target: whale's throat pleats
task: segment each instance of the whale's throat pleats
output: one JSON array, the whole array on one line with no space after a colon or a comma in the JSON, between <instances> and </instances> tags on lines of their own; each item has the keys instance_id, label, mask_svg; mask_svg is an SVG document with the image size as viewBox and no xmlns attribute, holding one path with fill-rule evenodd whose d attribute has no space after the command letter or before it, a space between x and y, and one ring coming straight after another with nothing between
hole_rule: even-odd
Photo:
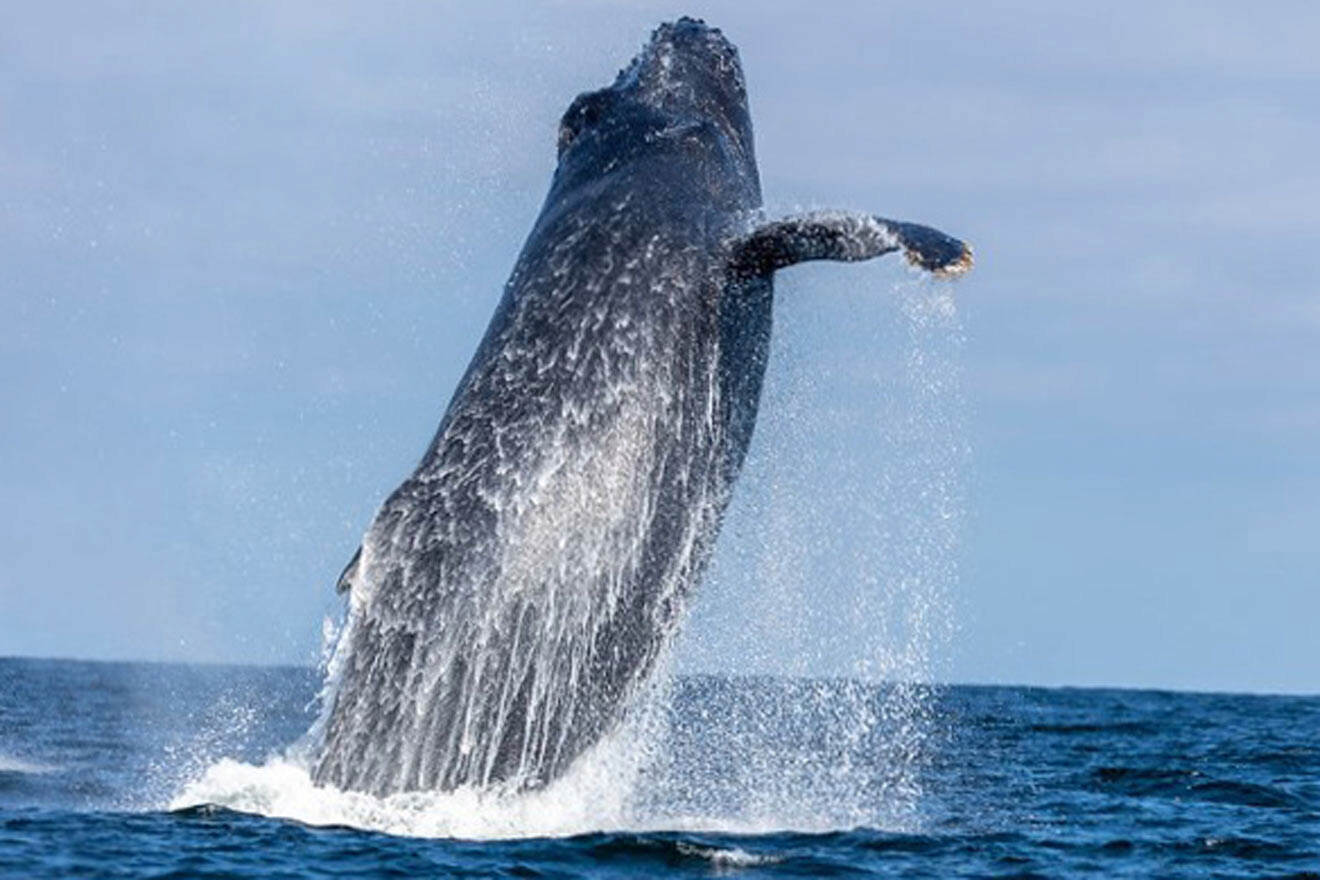
<instances>
[{"instance_id":1,"label":"whale's throat pleats","mask_svg":"<svg viewBox=\"0 0 1320 880\"><path fill-rule=\"evenodd\" d=\"M696 265L675 276L636 269L635 278L648 289L603 300L584 296L573 278L560 277L561 291L522 298L491 341L500 351L470 373L422 467L382 507L353 568L350 615L339 648L341 667L316 774L318 781L381 794L406 790L502 785L518 788L545 784L618 723L672 636L686 592L703 568L729 489L718 368L720 337L714 303L674 279L704 276ZM554 309L569 313L576 335L551 346L538 329ZM700 255L651 254L671 267Z\"/></svg>"}]
</instances>

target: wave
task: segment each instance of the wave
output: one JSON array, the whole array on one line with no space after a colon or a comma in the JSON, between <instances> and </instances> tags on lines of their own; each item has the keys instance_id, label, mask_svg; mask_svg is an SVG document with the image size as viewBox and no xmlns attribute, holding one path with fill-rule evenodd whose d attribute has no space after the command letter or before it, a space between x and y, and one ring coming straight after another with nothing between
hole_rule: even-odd
<instances>
[{"instance_id":1,"label":"wave","mask_svg":"<svg viewBox=\"0 0 1320 880\"><path fill-rule=\"evenodd\" d=\"M1197 770L1119 767L1100 767L1090 774L1091 785L1101 790L1136 797L1149 797L1199 800L1207 802L1249 807L1308 809L1312 806L1304 799L1279 786L1235 780L1212 778Z\"/></svg>"},{"instance_id":2,"label":"wave","mask_svg":"<svg viewBox=\"0 0 1320 880\"><path fill-rule=\"evenodd\" d=\"M57 766L29 760L6 754L0 752L0 773L10 773L28 775L39 775L59 772L62 768Z\"/></svg>"}]
</instances>

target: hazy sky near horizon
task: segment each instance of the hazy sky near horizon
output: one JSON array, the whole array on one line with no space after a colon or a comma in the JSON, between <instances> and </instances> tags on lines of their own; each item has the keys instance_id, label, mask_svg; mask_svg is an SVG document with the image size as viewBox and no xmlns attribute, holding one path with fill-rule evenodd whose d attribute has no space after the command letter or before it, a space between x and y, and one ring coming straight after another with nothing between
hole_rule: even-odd
<instances>
[{"instance_id":1,"label":"hazy sky near horizon","mask_svg":"<svg viewBox=\"0 0 1320 880\"><path fill-rule=\"evenodd\" d=\"M313 660L335 580L380 501L415 465L480 337L553 173L556 120L576 93L608 83L660 21L690 12L720 26L739 47L747 77L766 204L853 207L939 226L976 244L978 269L954 289L960 317L913 343L907 275L898 264L806 267L781 275L768 413L711 582L699 593L680 659L691 668L848 672L860 630L831 620L832 609L860 607L849 559L871 560L901 538L911 502L954 464L961 540L924 571L933 577L956 565L933 673L949 680L1320 692L1320 299L1314 264L1320 249L1320 7L1305 3L942 4L776 3L199 4L58 2L14 7L0 36L0 258L3 454L0 458L0 654L293 663ZM786 566L739 565L767 544L758 527L772 519L817 549ZM882 421L921 406L927 438L971 451L926 461ZM962 377L957 395L931 403L913 355ZM791 592L811 613L768 621L766 610ZM800 645L825 645L803 666ZM805 456L801 479L779 478Z\"/></svg>"}]
</instances>

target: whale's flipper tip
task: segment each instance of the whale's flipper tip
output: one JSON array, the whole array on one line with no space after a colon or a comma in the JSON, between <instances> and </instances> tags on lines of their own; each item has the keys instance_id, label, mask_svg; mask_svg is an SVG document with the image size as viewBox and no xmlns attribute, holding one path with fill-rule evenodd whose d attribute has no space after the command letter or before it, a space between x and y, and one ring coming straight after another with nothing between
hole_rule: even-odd
<instances>
[{"instance_id":1,"label":"whale's flipper tip","mask_svg":"<svg viewBox=\"0 0 1320 880\"><path fill-rule=\"evenodd\" d=\"M973 268L974 260L972 248L968 244L932 228L916 224L890 221L891 228L896 235L906 258L912 265L929 272L940 278L955 278L965 274Z\"/></svg>"},{"instance_id":2,"label":"whale's flipper tip","mask_svg":"<svg viewBox=\"0 0 1320 880\"><path fill-rule=\"evenodd\" d=\"M942 279L956 279L968 273L974 266L974 252L970 245L959 241L962 250L952 259L936 265L932 265L914 258L914 253L910 251L906 253L909 260L915 265L930 272L935 276Z\"/></svg>"}]
</instances>

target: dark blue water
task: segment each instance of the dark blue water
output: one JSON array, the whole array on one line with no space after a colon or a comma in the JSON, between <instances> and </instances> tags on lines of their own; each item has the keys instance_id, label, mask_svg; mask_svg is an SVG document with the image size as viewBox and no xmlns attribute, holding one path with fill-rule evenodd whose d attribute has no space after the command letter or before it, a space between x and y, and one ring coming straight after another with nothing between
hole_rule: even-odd
<instances>
[{"instance_id":1,"label":"dark blue water","mask_svg":"<svg viewBox=\"0 0 1320 880\"><path fill-rule=\"evenodd\" d=\"M954 687L921 694L918 743L883 710L894 705L892 689L860 687L854 683L690 678L675 684L665 768L643 785L652 816L674 815L673 827L487 841L399 836L351 827L315 825L200 804L169 810L183 788L224 756L258 766L308 729L318 678L309 670L202 667L0 659L0 877L617 877L665 874L758 876L1320 876L1320 698L1169 693L1145 691ZM821 817L895 815L894 822L807 832L717 833L681 817L781 813L801 819L825 790L856 803L820 804ZM876 722L859 738L849 727L859 704L874 707ZM810 758L837 752L841 735L849 742L850 767L840 769ZM837 773L840 786L813 786L812 780ZM886 810L885 798L903 802L900 810Z\"/></svg>"}]
</instances>

